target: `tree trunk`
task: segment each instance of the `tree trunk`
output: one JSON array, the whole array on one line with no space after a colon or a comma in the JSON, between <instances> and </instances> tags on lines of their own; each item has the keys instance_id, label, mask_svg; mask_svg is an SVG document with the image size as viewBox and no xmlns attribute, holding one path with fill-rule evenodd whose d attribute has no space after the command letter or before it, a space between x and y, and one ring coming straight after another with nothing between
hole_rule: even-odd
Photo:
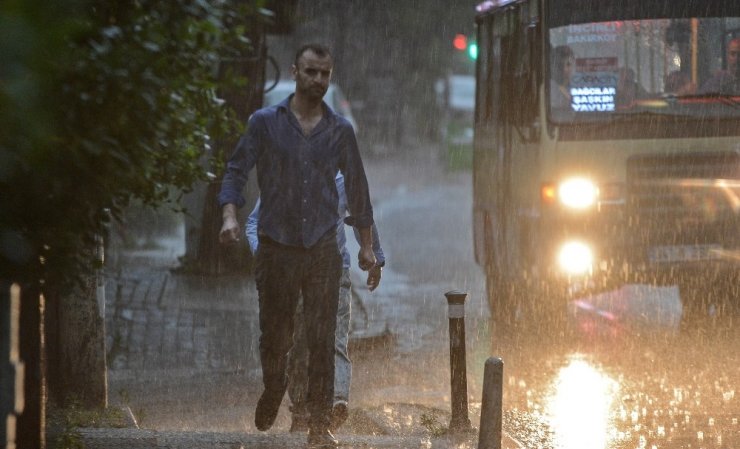
<instances>
[{"instance_id":1,"label":"tree trunk","mask_svg":"<svg viewBox=\"0 0 740 449\"><path fill-rule=\"evenodd\" d=\"M102 270L96 270L85 278L84 285L77 287L73 294L60 298L49 298L49 323L46 334L48 343L48 367L50 396L64 406L74 402L87 409L103 408L107 407L107 373L105 343L105 325L104 321L105 299L104 279ZM101 266L103 261L103 247L101 238L98 246L97 258Z\"/></svg>"},{"instance_id":2,"label":"tree trunk","mask_svg":"<svg viewBox=\"0 0 740 449\"><path fill-rule=\"evenodd\" d=\"M107 404L107 382L105 344L104 319L97 300L97 279L88 279L87 285L77 294L65 298L57 316L59 328L63 330L59 334L59 372L50 373L59 377L61 388L55 396L60 398L63 405L77 400L83 408L105 408Z\"/></svg>"},{"instance_id":3,"label":"tree trunk","mask_svg":"<svg viewBox=\"0 0 740 449\"><path fill-rule=\"evenodd\" d=\"M231 272L247 272L251 270L252 261L245 239L241 239L239 244L224 247L218 243L218 233L221 227L221 212L217 199L221 184L219 180L195 185L193 192L189 194L185 201L185 206L187 210L184 265L184 270L211 275L216 275ZM250 36L255 48L255 53L234 61L222 63L221 72L223 77L231 71L245 77L248 81L248 88L220 92L220 96L234 109L239 120L246 124L250 114L262 106L266 63L266 38L256 26L256 31ZM239 221L242 226L258 195L254 172L244 192L247 202L246 207L239 211ZM214 146L214 157L225 162L230 156L240 136L217 142Z\"/></svg>"}]
</instances>

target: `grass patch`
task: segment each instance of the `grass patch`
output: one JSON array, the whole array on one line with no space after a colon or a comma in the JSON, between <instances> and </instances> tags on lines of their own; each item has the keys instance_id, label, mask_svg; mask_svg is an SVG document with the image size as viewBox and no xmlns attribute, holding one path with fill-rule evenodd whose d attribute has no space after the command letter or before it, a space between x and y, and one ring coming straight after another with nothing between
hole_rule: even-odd
<instances>
[{"instance_id":1,"label":"grass patch","mask_svg":"<svg viewBox=\"0 0 740 449\"><path fill-rule=\"evenodd\" d=\"M127 427L128 423L125 413L119 408L110 407L103 409L91 409L83 407L77 401L73 401L68 405L62 408L55 404L49 404L47 415L47 439L52 449L81 449L85 447L79 432L75 429L88 427L99 428L120 428Z\"/></svg>"},{"instance_id":2,"label":"grass patch","mask_svg":"<svg viewBox=\"0 0 740 449\"><path fill-rule=\"evenodd\" d=\"M439 437L446 434L449 428L438 421L437 417L431 414L425 413L420 414L420 421L421 425L429 431L432 437Z\"/></svg>"}]
</instances>

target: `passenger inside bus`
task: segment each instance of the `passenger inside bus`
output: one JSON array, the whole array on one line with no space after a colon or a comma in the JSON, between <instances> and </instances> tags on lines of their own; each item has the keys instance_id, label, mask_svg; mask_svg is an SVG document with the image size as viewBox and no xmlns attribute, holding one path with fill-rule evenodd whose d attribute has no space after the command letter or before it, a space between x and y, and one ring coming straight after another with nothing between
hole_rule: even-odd
<instances>
[{"instance_id":1,"label":"passenger inside bus","mask_svg":"<svg viewBox=\"0 0 740 449\"><path fill-rule=\"evenodd\" d=\"M727 69L718 71L709 79L703 84L700 90L701 93L711 93L735 95L740 95L740 37L736 37L729 42L727 53Z\"/></svg>"},{"instance_id":2,"label":"passenger inside bus","mask_svg":"<svg viewBox=\"0 0 740 449\"><path fill-rule=\"evenodd\" d=\"M628 67L624 67L619 70L619 74L615 100L618 107L619 106L630 106L635 99L641 98L646 95L646 91L636 80L635 74L634 70Z\"/></svg>"},{"instance_id":3,"label":"passenger inside bus","mask_svg":"<svg viewBox=\"0 0 740 449\"><path fill-rule=\"evenodd\" d=\"M568 45L560 45L552 49L552 70L550 84L550 103L552 108L570 108L571 104L570 83L575 63L573 50Z\"/></svg>"},{"instance_id":4,"label":"passenger inside bus","mask_svg":"<svg viewBox=\"0 0 740 449\"><path fill-rule=\"evenodd\" d=\"M696 91L696 84L692 82L687 74L678 70L676 70L666 75L664 82L664 93L666 94L679 96L686 95L693 95Z\"/></svg>"}]
</instances>

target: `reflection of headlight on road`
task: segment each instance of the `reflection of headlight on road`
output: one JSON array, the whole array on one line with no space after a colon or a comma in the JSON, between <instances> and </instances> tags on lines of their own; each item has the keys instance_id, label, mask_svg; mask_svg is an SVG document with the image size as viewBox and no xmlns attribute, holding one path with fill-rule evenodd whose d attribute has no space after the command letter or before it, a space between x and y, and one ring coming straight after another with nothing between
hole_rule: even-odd
<instances>
[{"instance_id":1,"label":"reflection of headlight on road","mask_svg":"<svg viewBox=\"0 0 740 449\"><path fill-rule=\"evenodd\" d=\"M579 275L588 273L591 269L593 262L593 254L591 249L585 243L574 241L566 243L562 246L558 255L558 261L562 269L569 274L574 275Z\"/></svg>"},{"instance_id":2,"label":"reflection of headlight on road","mask_svg":"<svg viewBox=\"0 0 740 449\"><path fill-rule=\"evenodd\" d=\"M560 200L565 206L577 209L585 209L595 204L598 194L598 189L594 183L584 178L572 178L561 183L558 190L558 196Z\"/></svg>"}]
</instances>

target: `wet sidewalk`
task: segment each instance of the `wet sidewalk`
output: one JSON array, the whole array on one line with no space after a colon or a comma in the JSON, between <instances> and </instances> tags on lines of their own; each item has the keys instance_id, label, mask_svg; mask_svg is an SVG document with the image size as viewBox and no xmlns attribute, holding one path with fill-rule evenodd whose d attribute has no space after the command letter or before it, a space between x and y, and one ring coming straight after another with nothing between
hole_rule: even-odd
<instances>
[{"instance_id":1,"label":"wet sidewalk","mask_svg":"<svg viewBox=\"0 0 740 449\"><path fill-rule=\"evenodd\" d=\"M289 415L286 397L273 430L265 433L253 429L253 409L262 387L257 341L259 336L257 296L254 280L249 276L204 277L181 274L176 271L179 238L157 249L126 252L120 265L126 269L109 273L106 285L106 327L109 370L109 394L111 406L126 410L130 415L129 428L77 428L85 448L230 448L274 449L306 447L305 434L289 434ZM439 409L411 404L389 404L377 409L352 408L349 421L337 434L342 448L477 448L477 433L452 438L435 433L434 426L441 427L450 420L443 403ZM351 345L371 344L391 339L383 317L361 292L354 297ZM506 448L520 447L507 439Z\"/></svg>"},{"instance_id":2,"label":"wet sidewalk","mask_svg":"<svg viewBox=\"0 0 740 449\"><path fill-rule=\"evenodd\" d=\"M175 245L156 250L128 252L125 256L124 269L108 276L106 288L106 343L109 367L112 372L125 371L167 369L217 370L252 369L259 367L258 351L251 336L258 334L256 291L253 280L247 276L200 277L177 273L171 270L178 265L174 255L178 250Z\"/></svg>"}]
</instances>

